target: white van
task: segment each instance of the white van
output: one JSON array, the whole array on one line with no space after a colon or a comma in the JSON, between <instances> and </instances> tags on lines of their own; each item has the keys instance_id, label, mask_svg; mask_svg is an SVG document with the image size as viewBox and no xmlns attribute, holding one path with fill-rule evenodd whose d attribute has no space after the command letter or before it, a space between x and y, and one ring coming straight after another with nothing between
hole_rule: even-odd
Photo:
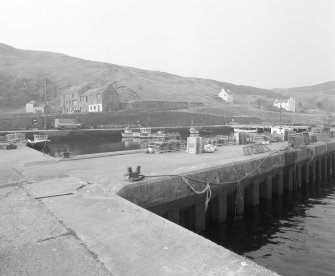
<instances>
[{"instance_id":1,"label":"white van","mask_svg":"<svg viewBox=\"0 0 335 276\"><path fill-rule=\"evenodd\" d=\"M81 128L81 124L76 121L77 120L71 119L55 119L55 122L54 127L57 129L79 129Z\"/></svg>"}]
</instances>

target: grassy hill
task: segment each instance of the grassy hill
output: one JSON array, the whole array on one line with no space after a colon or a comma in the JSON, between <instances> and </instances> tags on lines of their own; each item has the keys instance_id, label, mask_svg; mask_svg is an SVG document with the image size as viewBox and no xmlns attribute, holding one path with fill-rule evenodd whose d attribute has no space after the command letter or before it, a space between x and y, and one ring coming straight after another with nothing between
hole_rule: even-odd
<instances>
[{"instance_id":1,"label":"grassy hill","mask_svg":"<svg viewBox=\"0 0 335 276\"><path fill-rule=\"evenodd\" d=\"M304 105L305 109L318 107L327 111L335 111L335 81L327 82L311 86L300 87L288 88L281 88L273 89L273 91L282 95L282 97L292 97L296 99Z\"/></svg>"},{"instance_id":2,"label":"grassy hill","mask_svg":"<svg viewBox=\"0 0 335 276\"><path fill-rule=\"evenodd\" d=\"M154 100L177 101L200 102L211 105L220 102L217 96L221 89L225 87L233 92L236 100L256 95L269 98L277 96L275 92L268 90L205 79L193 78L187 78L162 72L144 70L135 68L99 62L85 60L61 54L48 52L20 50L0 43L0 106L5 107L17 107L22 106L31 99L43 100L44 88L44 78L48 80L47 84L48 100L55 105L62 90L70 86L88 82L98 86L110 82L114 83L121 97L121 101L144 100Z\"/></svg>"},{"instance_id":3,"label":"grassy hill","mask_svg":"<svg viewBox=\"0 0 335 276\"><path fill-rule=\"evenodd\" d=\"M25 103L31 100L44 101L44 93L45 79L47 79L47 96L49 104L56 108L59 103L59 96L63 90L70 86L89 82L93 86L101 86L109 82L113 83L119 94L122 102L146 100L165 101L200 102L209 107L221 107L224 103L217 96L222 88L228 89L234 94L234 103L243 108L237 108L235 113L240 111L245 113L246 110L274 110L272 104L275 98L286 98L292 96L299 102L297 106L300 111L318 107L325 108L324 102L329 104L333 100L335 104L335 81L313 86L270 90L207 79L193 78L187 78L163 72L145 70L101 62L90 61L57 53L38 51L22 50L0 43L0 110L12 111L17 110L23 110Z\"/></svg>"}]
</instances>

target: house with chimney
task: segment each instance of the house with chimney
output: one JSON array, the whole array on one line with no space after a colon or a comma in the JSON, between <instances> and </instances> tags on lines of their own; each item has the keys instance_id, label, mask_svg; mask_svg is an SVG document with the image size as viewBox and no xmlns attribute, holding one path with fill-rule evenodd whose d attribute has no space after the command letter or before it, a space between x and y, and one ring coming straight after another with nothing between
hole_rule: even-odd
<instances>
[{"instance_id":1,"label":"house with chimney","mask_svg":"<svg viewBox=\"0 0 335 276\"><path fill-rule=\"evenodd\" d=\"M276 99L273 104L275 107L284 109L285 110L290 112L294 112L296 111L295 102L294 98L290 97L291 98L282 100Z\"/></svg>"},{"instance_id":2,"label":"house with chimney","mask_svg":"<svg viewBox=\"0 0 335 276\"><path fill-rule=\"evenodd\" d=\"M233 103L233 96L230 90L228 89L222 88L218 95L218 97L219 97L225 101L225 102L229 103Z\"/></svg>"},{"instance_id":3,"label":"house with chimney","mask_svg":"<svg viewBox=\"0 0 335 276\"><path fill-rule=\"evenodd\" d=\"M88 84L84 84L82 85L74 86L70 88L63 91L61 98L62 113L85 112L99 112L119 110L120 106L119 95L115 88L110 84L101 87L95 88Z\"/></svg>"}]
</instances>

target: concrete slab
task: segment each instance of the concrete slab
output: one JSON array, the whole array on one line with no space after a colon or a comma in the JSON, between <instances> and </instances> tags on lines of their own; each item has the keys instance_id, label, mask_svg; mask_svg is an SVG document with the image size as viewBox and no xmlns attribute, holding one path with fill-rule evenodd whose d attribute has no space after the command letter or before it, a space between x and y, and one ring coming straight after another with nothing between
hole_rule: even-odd
<instances>
[{"instance_id":1,"label":"concrete slab","mask_svg":"<svg viewBox=\"0 0 335 276\"><path fill-rule=\"evenodd\" d=\"M2 252L0 255L0 275L12 276L45 275L51 276L56 275L78 276L87 275L98 275L103 276L112 275L103 265L96 260L95 256L87 251L74 236L70 235L66 236L61 236L51 239L43 241L31 243L25 245L12 251Z\"/></svg>"},{"instance_id":2,"label":"concrete slab","mask_svg":"<svg viewBox=\"0 0 335 276\"><path fill-rule=\"evenodd\" d=\"M0 171L0 188L6 186L17 186L21 184L24 179L24 177L20 172L13 168L1 168Z\"/></svg>"},{"instance_id":3,"label":"concrete slab","mask_svg":"<svg viewBox=\"0 0 335 276\"><path fill-rule=\"evenodd\" d=\"M0 228L0 251L2 252L12 250L14 248L18 248L24 245L54 236L61 235L68 232L68 230L49 214L44 205L33 199L21 188L20 188L13 191L5 197L0 199L0 215L1 219Z\"/></svg>"},{"instance_id":4,"label":"concrete slab","mask_svg":"<svg viewBox=\"0 0 335 276\"><path fill-rule=\"evenodd\" d=\"M1 150L0 153L0 167L3 168L13 167L18 168L22 167L25 163L40 161L48 161L55 160L54 158L48 155L44 155L44 154L40 152L28 147L24 144L18 144L18 145L17 149L11 150Z\"/></svg>"},{"instance_id":5,"label":"concrete slab","mask_svg":"<svg viewBox=\"0 0 335 276\"><path fill-rule=\"evenodd\" d=\"M200 236L162 218L121 198L93 187L72 196L55 198L52 202L46 199L42 200L48 208L70 228L74 231L79 238L87 245L89 249L96 253L100 261L105 264L108 269L117 275L210 275L214 274L223 275L277 275L272 272L205 239Z\"/></svg>"},{"instance_id":6,"label":"concrete slab","mask_svg":"<svg viewBox=\"0 0 335 276\"><path fill-rule=\"evenodd\" d=\"M84 186L88 184L87 183L77 178L73 177L63 177L59 178L53 178L42 181L39 181L26 186L26 187L34 197L42 197L56 195L76 192L79 188Z\"/></svg>"},{"instance_id":7,"label":"concrete slab","mask_svg":"<svg viewBox=\"0 0 335 276\"><path fill-rule=\"evenodd\" d=\"M55 160L29 148L20 148L15 152L16 156L8 153L10 163L5 166L16 168L31 183L24 187L35 195L47 195L51 192L71 191L81 182L92 183L70 196L44 199L40 201L51 211L42 214L37 201L20 203L21 190L10 200L0 201L0 215L5 214L5 227L0 230L5 232L4 247L0 252L6 252L4 262L16 267L20 262L14 260L15 256L20 256L22 262L28 258L25 254L20 255L18 248L32 243L32 256L40 256L44 250L35 244L51 237L67 235L70 228L88 248L109 270L117 275L209 275L213 274L224 275L274 275L276 274L203 238L115 195L118 190L127 185L134 185L127 181L124 175L127 167L141 165L143 174L150 175L184 173L238 161L261 158L261 155L243 157L243 146L223 147L213 154L194 155L185 153L147 154L138 154L111 156L91 159L54 162ZM27 274L34 266L46 272L42 261L27 265ZM287 143L280 143L269 146L274 150L284 147ZM66 228L56 223L57 219L63 222ZM64 246L64 258L70 258ZM6 267L6 272L16 271ZM83 273L78 275L97 275L95 274ZM16 241L15 236L23 236ZM77 262L76 258L72 260L73 264ZM50 266L58 265L53 263L49 262ZM23 252L29 255L29 250Z\"/></svg>"}]
</instances>

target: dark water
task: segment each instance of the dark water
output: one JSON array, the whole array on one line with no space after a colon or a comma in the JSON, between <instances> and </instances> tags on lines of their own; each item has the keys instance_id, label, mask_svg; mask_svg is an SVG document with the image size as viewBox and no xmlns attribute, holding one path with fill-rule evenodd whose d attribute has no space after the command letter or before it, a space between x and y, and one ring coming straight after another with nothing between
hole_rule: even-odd
<instances>
[{"instance_id":1,"label":"dark water","mask_svg":"<svg viewBox=\"0 0 335 276\"><path fill-rule=\"evenodd\" d=\"M147 147L151 140L147 139L131 138L122 138L120 133L110 135L88 134L81 133L80 135L67 137L50 137L51 141L49 145L50 155L55 156L60 156L61 153L68 150L71 152L71 155L76 155L96 153L130 150L147 148ZM215 128L217 129L205 130L200 130L200 135L203 137L213 137L217 135L232 135L231 129L223 128ZM177 132L181 134L181 139L185 140L189 135L189 128L175 130L171 128L168 132Z\"/></svg>"},{"instance_id":2,"label":"dark water","mask_svg":"<svg viewBox=\"0 0 335 276\"><path fill-rule=\"evenodd\" d=\"M289 198L283 198L272 202L272 208L269 202L255 209L248 209L245 213L243 219L237 220L230 219L227 223L217 226L211 225L206 229L205 237L282 275L335 275L335 193L334 178L320 182L319 187L302 195L297 193Z\"/></svg>"}]
</instances>

